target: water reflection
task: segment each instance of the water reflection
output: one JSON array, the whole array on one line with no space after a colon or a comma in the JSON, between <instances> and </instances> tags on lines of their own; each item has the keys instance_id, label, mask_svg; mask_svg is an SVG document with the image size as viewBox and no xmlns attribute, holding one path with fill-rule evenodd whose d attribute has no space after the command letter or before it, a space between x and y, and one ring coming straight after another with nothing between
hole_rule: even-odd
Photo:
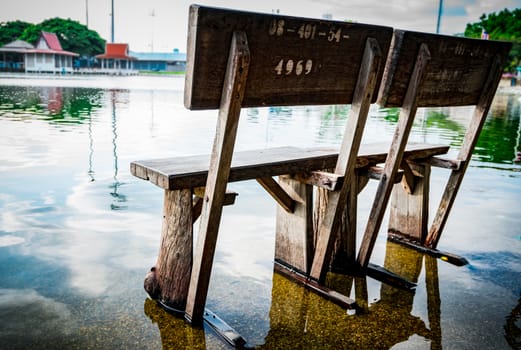
<instances>
[{"instance_id":1,"label":"water reflection","mask_svg":"<svg viewBox=\"0 0 521 350\"><path fill-rule=\"evenodd\" d=\"M141 283L147 267L153 264L159 243L162 190L130 176L127 165L131 160L209 152L215 129L216 111L185 111L181 91L89 88L0 86L0 181L0 274L0 348L18 347L51 348L172 348L187 347L213 349L226 346L209 331L194 329L167 314L154 303L146 300ZM519 205L521 165L512 162L520 148L520 96L506 94L498 98L484 127L469 173L443 241L444 248L467 257L472 264L457 269L386 242L377 242L379 264L419 283L416 292L402 291L369 279L332 275L329 284L355 298L364 311L353 316L272 272L274 203L254 184L233 184L240 194L236 206L226 208L208 306L233 326L256 348L424 348L519 347L519 272L521 264L521 217ZM310 106L278 109L259 108L246 110L240 124L238 148L257 148L281 145L310 146L340 144L349 106ZM435 109L419 111L410 140L450 144L457 150L470 117L469 109ZM382 110L372 108L364 141L370 142L392 137L398 109ZM433 193L445 185L437 174L432 176ZM363 198L359 204L363 211L366 204ZM29 314L35 309L39 316Z\"/></svg>"},{"instance_id":2,"label":"water reflection","mask_svg":"<svg viewBox=\"0 0 521 350\"><path fill-rule=\"evenodd\" d=\"M113 178L114 180L111 186L110 186L112 190L110 194L114 199L113 203L111 203L111 210L121 210L129 208L121 204L126 202L127 200L125 195L118 192L119 187L123 185L118 179L118 163L117 140L118 135L117 131L116 100L119 92L111 89L110 93L112 116L111 122L113 139L112 137L114 164L114 174Z\"/></svg>"},{"instance_id":3,"label":"water reflection","mask_svg":"<svg viewBox=\"0 0 521 350\"><path fill-rule=\"evenodd\" d=\"M428 326L421 317L413 315L414 291L405 291L385 284L381 284L379 300L368 300L367 279L363 277L355 277L329 274L328 285L346 295L353 295L361 309L354 315L349 315L339 307L327 302L278 274L274 273L270 319L270 329L263 345L258 348L265 349L281 348L360 349L387 349L417 336L416 342L423 345L430 344L431 349L441 349L440 300L436 260L419 253L388 242L385 263L387 269L416 282L422 270L422 265L425 259L425 280L428 296Z\"/></svg>"},{"instance_id":4,"label":"water reflection","mask_svg":"<svg viewBox=\"0 0 521 350\"><path fill-rule=\"evenodd\" d=\"M488 118L478 140L473 156L477 159L483 162L499 164L512 164L521 148L521 122L520 118L521 108L521 102L519 97L513 95L505 96L499 96L496 97L492 110L491 117Z\"/></svg>"},{"instance_id":5,"label":"water reflection","mask_svg":"<svg viewBox=\"0 0 521 350\"><path fill-rule=\"evenodd\" d=\"M33 347L44 347L53 348L54 344L53 340L46 337L45 332L52 334L54 339L64 338L68 337L72 332L74 325L74 321L70 310L67 305L40 294L35 289L4 289L0 288L0 306L1 314L0 323L1 327L0 336L5 349L25 349ZM24 336L20 337L19 330L24 329ZM42 325L46 325L43 330Z\"/></svg>"},{"instance_id":6,"label":"water reflection","mask_svg":"<svg viewBox=\"0 0 521 350\"><path fill-rule=\"evenodd\" d=\"M88 120L96 111L102 107L102 103L103 89L75 88L49 87L42 87L0 86L0 116L22 120L36 118L48 121L54 124L81 124Z\"/></svg>"},{"instance_id":7,"label":"water reflection","mask_svg":"<svg viewBox=\"0 0 521 350\"><path fill-rule=\"evenodd\" d=\"M521 99L516 95L503 95L497 94L488 117L479 138L472 158L484 163L505 164L512 164L521 160L519 152L521 152L521 124L520 120L521 106ZM418 141L427 141L426 136L438 133L442 135L441 139L454 148L461 146L473 109L468 107L458 107L454 108L432 108L419 110L412 132L412 137L422 135ZM398 120L400 108L385 108L377 110L374 114L378 118L391 124L395 124Z\"/></svg>"},{"instance_id":8,"label":"water reflection","mask_svg":"<svg viewBox=\"0 0 521 350\"><path fill-rule=\"evenodd\" d=\"M203 329L191 326L181 318L173 317L169 314L153 300L146 298L144 305L144 312L146 316L150 318L151 322L157 325L161 335L162 348L163 350L186 349L206 349L205 334Z\"/></svg>"}]
</instances>

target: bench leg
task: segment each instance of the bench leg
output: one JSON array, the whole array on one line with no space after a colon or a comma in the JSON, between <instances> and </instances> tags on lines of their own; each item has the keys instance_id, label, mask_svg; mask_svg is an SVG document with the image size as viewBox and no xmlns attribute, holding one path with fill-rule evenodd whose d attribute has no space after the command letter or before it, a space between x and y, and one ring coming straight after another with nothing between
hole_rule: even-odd
<instances>
[{"instance_id":1,"label":"bench leg","mask_svg":"<svg viewBox=\"0 0 521 350\"><path fill-rule=\"evenodd\" d=\"M409 193L401 183L395 184L392 192L389 224L388 231L404 236L422 244L424 243L427 234L428 226L429 196L430 164L410 164L416 174L422 176L415 176L415 187L413 192Z\"/></svg>"},{"instance_id":2,"label":"bench leg","mask_svg":"<svg viewBox=\"0 0 521 350\"><path fill-rule=\"evenodd\" d=\"M160 250L156 264L146 276L144 284L145 289L152 299L157 300L168 307L183 312L185 308L192 265L193 220L192 215L192 193L190 189L171 191L165 189L164 200L162 230Z\"/></svg>"},{"instance_id":3,"label":"bench leg","mask_svg":"<svg viewBox=\"0 0 521 350\"><path fill-rule=\"evenodd\" d=\"M502 66L498 57L496 57L483 88L479 101L474 110L473 116L464 138L463 144L458 155L457 159L463 161L460 169L452 171L447 184L434 220L426 240L426 245L432 248L436 248L454 202L468 165L471 159L472 153L476 144L494 97L501 75Z\"/></svg>"},{"instance_id":4,"label":"bench leg","mask_svg":"<svg viewBox=\"0 0 521 350\"><path fill-rule=\"evenodd\" d=\"M344 176L344 182L341 190L328 193L328 201L325 215L319 229L316 247L310 275L313 279L324 282L328 268L334 241L332 236L336 234L341 223L341 218L347 204L350 187L349 182L354 179L355 165L369 109L376 84L378 69L382 56L378 43L374 39L368 38L366 44L362 61L363 63L358 76L352 105L346 125L343 141L335 169L335 173Z\"/></svg>"},{"instance_id":5,"label":"bench leg","mask_svg":"<svg viewBox=\"0 0 521 350\"><path fill-rule=\"evenodd\" d=\"M308 273L311 263L313 248L313 226L312 217L313 213L312 196L313 189L311 185L304 184L287 176L279 176L279 183L290 195L295 202L294 211L290 213L279 205L277 209L276 230L275 255L275 260L294 268L303 273Z\"/></svg>"},{"instance_id":6,"label":"bench leg","mask_svg":"<svg viewBox=\"0 0 521 350\"><path fill-rule=\"evenodd\" d=\"M384 173L378 187L368 221L357 259L361 268L365 269L368 265L376 240L391 193L395 177L401 163L404 151L417 108L417 95L425 75L426 67L430 57L430 54L426 45L422 44L419 51L401 111L398 123L384 167Z\"/></svg>"},{"instance_id":7,"label":"bench leg","mask_svg":"<svg viewBox=\"0 0 521 350\"><path fill-rule=\"evenodd\" d=\"M337 231L333 235L334 240L330 263L332 272L347 272L351 270L356 259L356 236L357 214L358 176L354 176L356 177L349 183L350 187L346 206L341 215L341 223ZM328 190L318 188L317 193L317 197L315 201L314 230L315 236L318 236L318 230L324 218L327 209L328 195Z\"/></svg>"},{"instance_id":8,"label":"bench leg","mask_svg":"<svg viewBox=\"0 0 521 350\"><path fill-rule=\"evenodd\" d=\"M232 39L227 71L225 77L216 131L204 197L204 202L200 222L188 295L185 316L188 322L195 324L199 324L203 322L204 311L221 217L223 207L239 120L241 105L245 89L250 58L246 35L244 32L234 32Z\"/></svg>"}]
</instances>

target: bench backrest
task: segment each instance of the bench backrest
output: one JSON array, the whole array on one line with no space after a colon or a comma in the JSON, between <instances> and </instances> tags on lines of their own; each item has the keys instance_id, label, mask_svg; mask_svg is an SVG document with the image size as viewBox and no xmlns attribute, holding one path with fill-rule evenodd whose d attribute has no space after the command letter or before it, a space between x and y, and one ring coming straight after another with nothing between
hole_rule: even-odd
<instances>
[{"instance_id":1,"label":"bench backrest","mask_svg":"<svg viewBox=\"0 0 521 350\"><path fill-rule=\"evenodd\" d=\"M398 107L402 105L415 62L414 59L422 44L426 44L431 56L427 66L425 78L418 93L418 107L441 106L454 106L473 105L477 104L482 92L483 87L495 60L499 60L499 64L503 66L511 47L511 43L507 42L481 40L399 30L395 30L391 46L391 53L388 57L378 100L379 104L383 107Z\"/></svg>"},{"instance_id":2,"label":"bench backrest","mask_svg":"<svg viewBox=\"0 0 521 350\"><path fill-rule=\"evenodd\" d=\"M367 39L374 38L378 43L382 56L386 57L394 31L390 27L324 20L298 18L286 16L245 12L192 5L190 8L187 53L187 67L185 91L185 106L190 109L214 109L219 108L232 33L239 30L246 33L251 59L245 93L241 106L248 107L295 105L351 104ZM384 66L383 61L379 69L378 82L383 74ZM380 87L378 83L375 92Z\"/></svg>"}]
</instances>

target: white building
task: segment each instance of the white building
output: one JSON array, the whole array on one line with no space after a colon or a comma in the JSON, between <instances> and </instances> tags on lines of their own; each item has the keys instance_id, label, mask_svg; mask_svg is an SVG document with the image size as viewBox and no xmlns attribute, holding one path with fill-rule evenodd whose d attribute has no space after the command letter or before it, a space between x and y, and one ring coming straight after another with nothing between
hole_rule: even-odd
<instances>
[{"instance_id":1,"label":"white building","mask_svg":"<svg viewBox=\"0 0 521 350\"><path fill-rule=\"evenodd\" d=\"M63 50L56 34L47 32L42 32L35 48L25 51L25 72L48 73L73 73L73 58L79 56L78 54Z\"/></svg>"}]
</instances>

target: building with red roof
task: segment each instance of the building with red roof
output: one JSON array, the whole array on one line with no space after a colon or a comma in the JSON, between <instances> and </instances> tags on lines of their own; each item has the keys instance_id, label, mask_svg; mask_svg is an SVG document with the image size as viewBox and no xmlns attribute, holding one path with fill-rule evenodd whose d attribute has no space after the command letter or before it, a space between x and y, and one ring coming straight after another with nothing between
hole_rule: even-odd
<instances>
[{"instance_id":1,"label":"building with red roof","mask_svg":"<svg viewBox=\"0 0 521 350\"><path fill-rule=\"evenodd\" d=\"M128 44L122 43L106 43L105 50L105 54L97 55L96 58L101 61L101 68L102 72L112 74L133 74L137 72L133 68L133 62L137 59L129 55L129 48Z\"/></svg>"},{"instance_id":2,"label":"building with red roof","mask_svg":"<svg viewBox=\"0 0 521 350\"><path fill-rule=\"evenodd\" d=\"M42 32L34 49L25 50L25 68L26 72L51 73L73 73L73 58L79 56L77 53L66 51L62 49L59 39L55 33Z\"/></svg>"}]
</instances>

